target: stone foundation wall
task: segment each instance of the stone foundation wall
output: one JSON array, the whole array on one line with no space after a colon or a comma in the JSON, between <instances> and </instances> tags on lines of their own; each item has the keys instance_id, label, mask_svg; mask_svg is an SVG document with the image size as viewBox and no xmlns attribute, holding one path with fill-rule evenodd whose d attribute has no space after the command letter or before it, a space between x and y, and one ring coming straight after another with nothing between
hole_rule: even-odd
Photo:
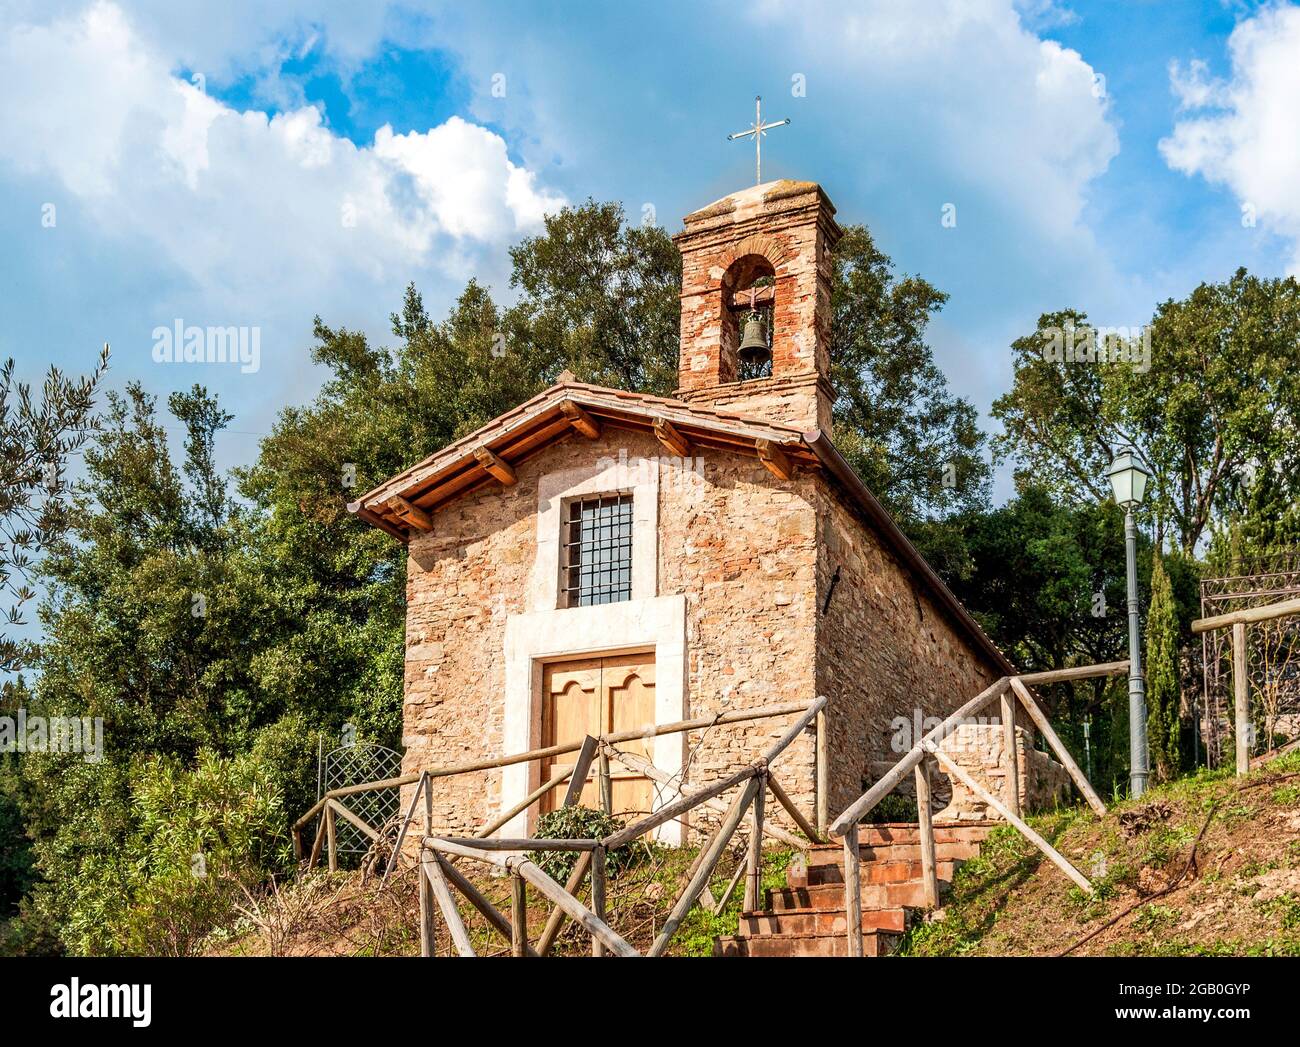
<instances>
[{"instance_id":1,"label":"stone foundation wall","mask_svg":"<svg viewBox=\"0 0 1300 1047\"><path fill-rule=\"evenodd\" d=\"M1025 812L1049 810L1071 802L1072 782L1066 769L1046 754L1033 748L1033 732L1017 725L1016 732L1016 748L1020 809ZM1001 724L963 724L941 744L943 751L1001 800L1006 796L1006 772L1004 733ZM1000 815L960 782L951 781L936 768L936 780L942 775L948 802L940 816L946 818L975 819L1001 819Z\"/></svg>"}]
</instances>

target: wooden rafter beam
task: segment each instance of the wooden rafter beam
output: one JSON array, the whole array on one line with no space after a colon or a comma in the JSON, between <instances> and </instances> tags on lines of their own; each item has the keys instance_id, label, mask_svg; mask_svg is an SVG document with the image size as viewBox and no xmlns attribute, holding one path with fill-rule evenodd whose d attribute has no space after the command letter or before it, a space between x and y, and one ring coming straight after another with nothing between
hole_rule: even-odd
<instances>
[{"instance_id":1,"label":"wooden rafter beam","mask_svg":"<svg viewBox=\"0 0 1300 1047\"><path fill-rule=\"evenodd\" d=\"M386 501L387 508L402 520L410 526L423 531L433 531L433 521L430 514L399 495L390 495Z\"/></svg>"},{"instance_id":2,"label":"wooden rafter beam","mask_svg":"<svg viewBox=\"0 0 1300 1047\"><path fill-rule=\"evenodd\" d=\"M654 435L663 447L675 456L684 458L689 455L691 446L689 441L668 420L661 418L656 418L653 423Z\"/></svg>"},{"instance_id":3,"label":"wooden rafter beam","mask_svg":"<svg viewBox=\"0 0 1300 1047\"><path fill-rule=\"evenodd\" d=\"M479 447L474 450L473 455L483 469L505 486L512 486L518 481L512 466L486 447Z\"/></svg>"},{"instance_id":4,"label":"wooden rafter beam","mask_svg":"<svg viewBox=\"0 0 1300 1047\"><path fill-rule=\"evenodd\" d=\"M790 459L778 445L768 439L758 439L755 443L759 459L771 473L781 480L790 480L794 473L794 466Z\"/></svg>"},{"instance_id":5,"label":"wooden rafter beam","mask_svg":"<svg viewBox=\"0 0 1300 1047\"><path fill-rule=\"evenodd\" d=\"M560 408L561 412L569 421L572 427L581 434L589 439L597 439L601 434L601 424L580 406L573 401L561 401Z\"/></svg>"}]
</instances>

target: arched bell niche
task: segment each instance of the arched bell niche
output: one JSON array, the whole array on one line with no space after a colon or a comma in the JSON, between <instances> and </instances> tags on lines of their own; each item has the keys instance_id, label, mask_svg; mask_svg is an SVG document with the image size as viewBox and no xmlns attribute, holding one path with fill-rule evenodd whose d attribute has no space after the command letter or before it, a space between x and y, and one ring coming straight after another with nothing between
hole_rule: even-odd
<instances>
[{"instance_id":1,"label":"arched bell niche","mask_svg":"<svg viewBox=\"0 0 1300 1047\"><path fill-rule=\"evenodd\" d=\"M772 376L772 357L769 351L765 362L746 361L741 358L740 349L747 321L757 315L767 347L771 349L773 341L776 295L776 272L771 262L761 254L751 253L737 258L728 266L721 283L722 296L721 339L722 368L729 377L723 380L743 382Z\"/></svg>"}]
</instances>

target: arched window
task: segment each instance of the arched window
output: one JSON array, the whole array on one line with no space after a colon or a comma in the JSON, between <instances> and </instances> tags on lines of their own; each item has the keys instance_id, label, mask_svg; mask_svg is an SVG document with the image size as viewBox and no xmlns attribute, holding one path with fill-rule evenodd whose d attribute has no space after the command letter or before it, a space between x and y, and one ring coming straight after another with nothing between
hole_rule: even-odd
<instances>
[{"instance_id":1,"label":"arched window","mask_svg":"<svg viewBox=\"0 0 1300 1047\"><path fill-rule=\"evenodd\" d=\"M774 266L763 255L747 254L733 261L722 278L722 320L721 329L722 367L731 380L744 381L772 377L771 353L767 352L765 360L743 361L739 352L747 322L758 319L767 348L771 349L773 342L776 283Z\"/></svg>"}]
</instances>

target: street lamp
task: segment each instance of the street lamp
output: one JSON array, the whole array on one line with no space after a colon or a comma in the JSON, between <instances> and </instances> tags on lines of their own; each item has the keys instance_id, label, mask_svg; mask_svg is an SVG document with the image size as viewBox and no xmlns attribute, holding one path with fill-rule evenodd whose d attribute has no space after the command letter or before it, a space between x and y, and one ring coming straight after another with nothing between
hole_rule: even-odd
<instances>
[{"instance_id":1,"label":"street lamp","mask_svg":"<svg viewBox=\"0 0 1300 1047\"><path fill-rule=\"evenodd\" d=\"M1149 773L1149 758L1146 723L1147 719L1144 676L1142 668L1136 559L1137 533L1134 511L1143 499L1150 474L1130 449L1122 449L1112 462L1107 474L1112 486L1116 502L1126 511L1125 524L1130 663L1129 686L1131 796L1138 799L1144 793Z\"/></svg>"}]
</instances>

